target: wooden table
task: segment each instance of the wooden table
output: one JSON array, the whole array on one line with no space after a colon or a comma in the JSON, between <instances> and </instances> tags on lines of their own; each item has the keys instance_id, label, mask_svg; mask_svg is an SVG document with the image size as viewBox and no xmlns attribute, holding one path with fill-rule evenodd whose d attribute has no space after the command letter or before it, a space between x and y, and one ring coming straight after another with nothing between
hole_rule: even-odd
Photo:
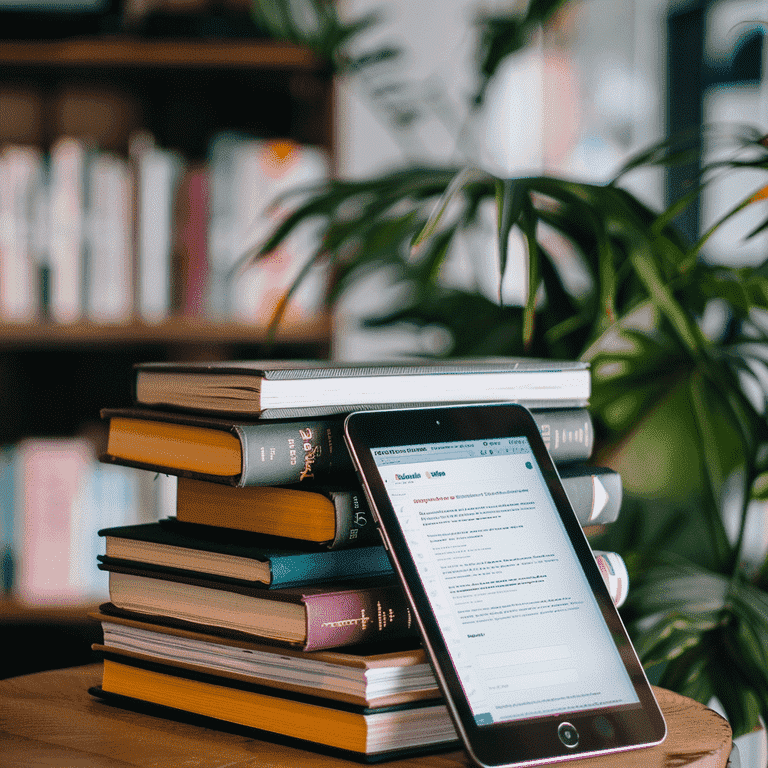
<instances>
[{"instance_id":1,"label":"wooden table","mask_svg":"<svg viewBox=\"0 0 768 768\"><path fill-rule=\"evenodd\" d=\"M273 744L248 737L123 710L90 697L86 689L101 682L100 664L34 674L0 681L0 766L18 768L53 766L71 768L230 768L350 768L358 763ZM668 767L724 768L731 749L730 725L713 711L689 699L667 691L655 689L668 724L669 735L663 745L598 759L593 758L563 763L581 768L657 768ZM384 763L389 768L468 768L472 765L463 750Z\"/></svg>"}]
</instances>

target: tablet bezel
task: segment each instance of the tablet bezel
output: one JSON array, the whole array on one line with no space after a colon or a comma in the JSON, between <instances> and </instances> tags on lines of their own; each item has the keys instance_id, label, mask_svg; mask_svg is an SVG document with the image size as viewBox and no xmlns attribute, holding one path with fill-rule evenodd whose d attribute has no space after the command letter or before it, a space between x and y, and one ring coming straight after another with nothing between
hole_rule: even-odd
<instances>
[{"instance_id":1,"label":"tablet bezel","mask_svg":"<svg viewBox=\"0 0 768 768\"><path fill-rule=\"evenodd\" d=\"M353 412L345 419L345 438L384 541L410 602L427 651L456 726L470 756L481 766L534 765L541 762L615 752L661 743L666 735L666 725L644 672L579 523L531 413L520 405L505 403ZM370 448L519 436L527 437L568 536L633 685L639 704L562 713L477 726L450 657ZM568 746L558 733L564 723L578 732L578 746Z\"/></svg>"}]
</instances>

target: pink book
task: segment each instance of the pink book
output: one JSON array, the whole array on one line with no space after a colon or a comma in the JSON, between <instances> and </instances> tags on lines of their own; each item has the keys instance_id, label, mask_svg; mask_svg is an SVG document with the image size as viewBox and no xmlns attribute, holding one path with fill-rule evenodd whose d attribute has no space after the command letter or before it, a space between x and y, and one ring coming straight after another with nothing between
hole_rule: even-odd
<instances>
[{"instance_id":1,"label":"pink book","mask_svg":"<svg viewBox=\"0 0 768 768\"><path fill-rule=\"evenodd\" d=\"M18 447L16 470L16 501L20 516L17 571L14 583L15 593L21 602L36 604L59 604L84 600L83 585L80 577L84 564L78 561L77 553L82 551L81 541L89 534L87 521L83 519L86 506L83 502L94 460L92 444L86 439L41 439L23 440Z\"/></svg>"},{"instance_id":2,"label":"pink book","mask_svg":"<svg viewBox=\"0 0 768 768\"><path fill-rule=\"evenodd\" d=\"M209 276L208 247L209 200L208 196L209 172L205 165L189 167L182 181L178 195L176 218L177 222L176 263L176 299L178 311L185 316L201 316L206 314Z\"/></svg>"}]
</instances>

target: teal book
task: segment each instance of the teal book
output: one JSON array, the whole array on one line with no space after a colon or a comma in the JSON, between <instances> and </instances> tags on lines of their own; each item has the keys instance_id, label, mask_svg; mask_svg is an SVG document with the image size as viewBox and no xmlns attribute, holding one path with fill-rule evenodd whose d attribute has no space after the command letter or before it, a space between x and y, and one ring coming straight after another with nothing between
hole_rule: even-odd
<instances>
[{"instance_id":1,"label":"teal book","mask_svg":"<svg viewBox=\"0 0 768 768\"><path fill-rule=\"evenodd\" d=\"M384 547L379 545L333 550L310 547L297 547L295 541L240 531L185 523L169 518L158 522L107 528L98 532L105 540L105 554L97 557L105 567L117 564L138 566L160 573L173 572L276 588L392 575L392 569Z\"/></svg>"}]
</instances>

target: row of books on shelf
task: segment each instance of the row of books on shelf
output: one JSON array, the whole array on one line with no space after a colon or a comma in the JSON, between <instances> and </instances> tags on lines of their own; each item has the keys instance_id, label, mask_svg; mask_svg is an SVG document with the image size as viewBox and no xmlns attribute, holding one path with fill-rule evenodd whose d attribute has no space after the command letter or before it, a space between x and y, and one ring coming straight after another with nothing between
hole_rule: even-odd
<instances>
[{"instance_id":1,"label":"row of books on shelf","mask_svg":"<svg viewBox=\"0 0 768 768\"><path fill-rule=\"evenodd\" d=\"M328 179L328 154L318 148L289 141L263 140L227 132L213 137L206 162L189 162L178 152L158 146L151 135L142 130L132 136L128 158L92 145L85 139L63 136L45 153L38 147L14 144L3 146L0 156L0 321L28 322L44 316L62 324L78 321L123 322L136 318L155 323L174 315L211 317L266 325L278 302L312 250L314 231L309 227L299 230L275 256L256 265L242 263L241 258L261 242L296 200L278 204L280 195ZM326 283L321 268L316 269L291 302L290 313L297 319L309 317L321 305Z\"/></svg>"},{"instance_id":2,"label":"row of books on shelf","mask_svg":"<svg viewBox=\"0 0 768 768\"><path fill-rule=\"evenodd\" d=\"M457 735L418 637L407 600L378 536L341 436L345 413L361 408L435 402L519 401L531 408L587 535L616 519L621 503L621 478L616 472L590 464L595 439L588 409L589 373L588 365L519 361L372 366L289 363L264 363L137 365L134 406L103 411L110 435L102 461L148 474L163 472L177 477L176 511L171 518L148 524L101 529L105 552L97 560L109 577L109 601L91 615L103 628L103 641L94 646L104 661L102 682L90 693L110 702L172 718L193 718L213 728L245 728L262 737L369 761L458 746ZM628 592L627 572L617 552L594 552L615 602L620 605ZM237 393L272 390L268 400L237 400ZM280 399L306 386L302 407ZM404 393L427 391L432 396L409 401ZM140 381L147 373L161 374L163 382L145 382ZM221 393L231 385L234 401Z\"/></svg>"}]
</instances>

